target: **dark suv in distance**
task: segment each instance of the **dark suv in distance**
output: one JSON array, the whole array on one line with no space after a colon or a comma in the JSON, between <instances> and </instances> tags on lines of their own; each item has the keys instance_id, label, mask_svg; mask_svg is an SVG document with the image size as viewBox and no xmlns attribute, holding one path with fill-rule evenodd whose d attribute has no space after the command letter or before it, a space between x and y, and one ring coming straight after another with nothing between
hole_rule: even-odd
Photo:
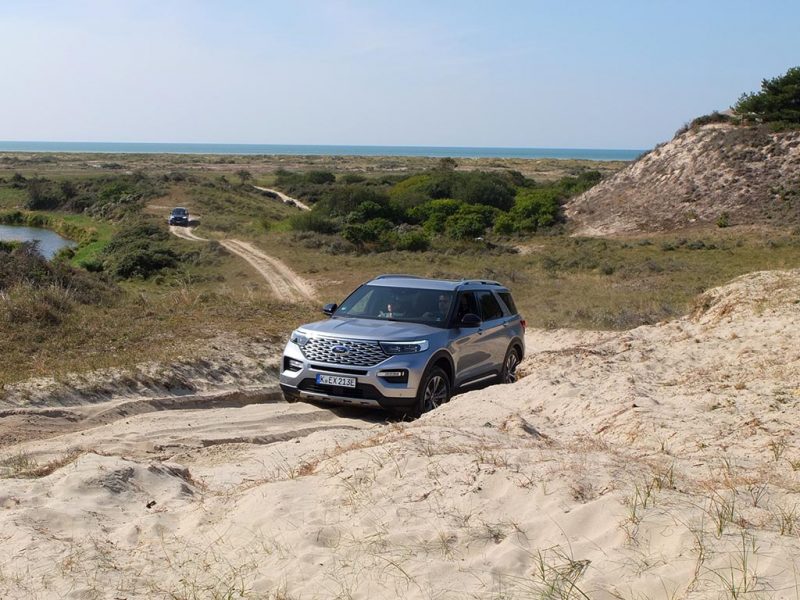
<instances>
[{"instance_id":1,"label":"dark suv in distance","mask_svg":"<svg viewBox=\"0 0 800 600\"><path fill-rule=\"evenodd\" d=\"M525 320L519 315L509 290L498 282L481 280L437 280L404 275L382 275L360 286L339 305L329 304L322 309L329 319L301 326L292 333L284 351L281 367L280 384L287 401L306 400L381 408L409 415L419 415L447 402L455 391L480 383L491 381L509 383L516 381L516 369L524 354Z\"/></svg>"},{"instance_id":2,"label":"dark suv in distance","mask_svg":"<svg viewBox=\"0 0 800 600\"><path fill-rule=\"evenodd\" d=\"M169 225L173 225L188 226L190 221L189 220L189 213L188 209L181 207L175 207L172 211L170 216L168 220Z\"/></svg>"}]
</instances>

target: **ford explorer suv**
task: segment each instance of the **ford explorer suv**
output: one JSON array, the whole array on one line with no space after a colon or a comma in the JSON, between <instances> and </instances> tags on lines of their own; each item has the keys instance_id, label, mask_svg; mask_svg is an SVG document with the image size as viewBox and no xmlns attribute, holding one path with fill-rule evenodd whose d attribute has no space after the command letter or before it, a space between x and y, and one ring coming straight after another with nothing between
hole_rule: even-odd
<instances>
[{"instance_id":1,"label":"ford explorer suv","mask_svg":"<svg viewBox=\"0 0 800 600\"><path fill-rule=\"evenodd\" d=\"M172 210L169 220L168 218L169 225L189 226L189 211L185 208L181 207L177 207Z\"/></svg>"},{"instance_id":2,"label":"ford explorer suv","mask_svg":"<svg viewBox=\"0 0 800 600\"><path fill-rule=\"evenodd\" d=\"M516 369L524 355L525 320L519 315L509 289L494 281L474 280L437 280L404 275L382 275L360 286L340 304L329 304L322 308L328 319L304 325L292 332L282 358L280 384L286 401L306 400L337 404L380 408L416 417L447 402L454 393L477 384L491 382L510 383L516 381Z\"/></svg>"}]
</instances>

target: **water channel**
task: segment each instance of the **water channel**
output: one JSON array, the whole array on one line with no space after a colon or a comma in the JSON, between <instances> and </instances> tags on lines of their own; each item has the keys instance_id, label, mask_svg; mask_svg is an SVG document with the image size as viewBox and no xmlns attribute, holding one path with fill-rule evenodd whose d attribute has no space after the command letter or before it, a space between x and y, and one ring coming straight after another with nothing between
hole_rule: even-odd
<instances>
[{"instance_id":1,"label":"water channel","mask_svg":"<svg viewBox=\"0 0 800 600\"><path fill-rule=\"evenodd\" d=\"M21 226L0 225L0 241L37 241L39 250L44 257L50 260L64 247L73 247L77 245L75 242L63 238L54 232L46 229Z\"/></svg>"}]
</instances>

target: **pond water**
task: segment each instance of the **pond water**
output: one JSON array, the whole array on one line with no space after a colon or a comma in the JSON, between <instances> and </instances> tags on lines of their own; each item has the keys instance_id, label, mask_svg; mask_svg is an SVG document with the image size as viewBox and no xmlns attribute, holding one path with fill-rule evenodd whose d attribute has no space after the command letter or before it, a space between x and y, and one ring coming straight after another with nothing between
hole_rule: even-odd
<instances>
[{"instance_id":1,"label":"pond water","mask_svg":"<svg viewBox=\"0 0 800 600\"><path fill-rule=\"evenodd\" d=\"M46 259L52 259L58 251L65 247L73 247L77 245L75 242L63 238L54 232L46 229L18 226L0 225L0 241L38 241L39 245L39 250Z\"/></svg>"}]
</instances>

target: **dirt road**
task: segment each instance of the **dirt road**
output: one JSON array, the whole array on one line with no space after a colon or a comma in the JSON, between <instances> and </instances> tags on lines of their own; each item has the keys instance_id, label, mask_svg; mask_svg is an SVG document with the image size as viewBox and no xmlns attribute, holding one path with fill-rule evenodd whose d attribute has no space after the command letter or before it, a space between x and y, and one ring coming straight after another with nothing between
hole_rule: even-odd
<instances>
[{"instance_id":1,"label":"dirt road","mask_svg":"<svg viewBox=\"0 0 800 600\"><path fill-rule=\"evenodd\" d=\"M256 189L260 191L274 194L278 196L284 203L288 204L292 204L303 210L310 210L310 207L302 202L283 193L275 189L257 186L252 186Z\"/></svg>"},{"instance_id":2,"label":"dirt road","mask_svg":"<svg viewBox=\"0 0 800 600\"><path fill-rule=\"evenodd\" d=\"M274 293L279 298L294 302L314 299L314 290L310 283L293 271L279 259L269 256L249 243L233 239L228 240L219 240L220 244L230 252L239 256L249 263L268 282ZM170 231L175 235L187 240L203 242L210 240L196 235L192 228L174 226L170 226Z\"/></svg>"}]
</instances>

